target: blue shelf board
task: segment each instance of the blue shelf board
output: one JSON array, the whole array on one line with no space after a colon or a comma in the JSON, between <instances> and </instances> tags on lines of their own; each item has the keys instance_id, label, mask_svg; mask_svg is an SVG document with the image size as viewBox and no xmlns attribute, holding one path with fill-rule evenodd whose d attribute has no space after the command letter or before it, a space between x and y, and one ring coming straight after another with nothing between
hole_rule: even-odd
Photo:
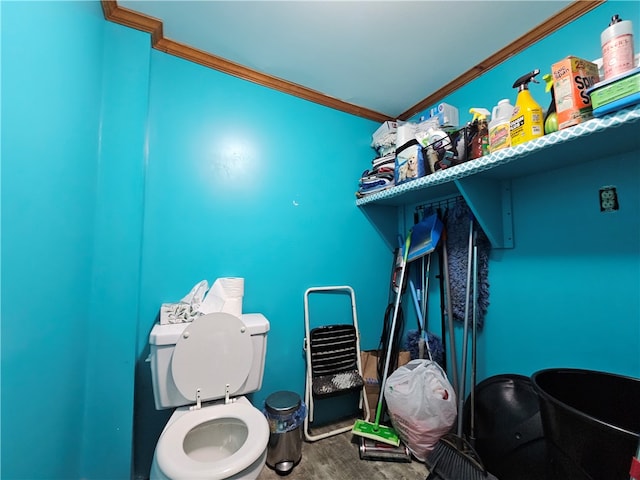
<instances>
[{"instance_id":1,"label":"blue shelf board","mask_svg":"<svg viewBox=\"0 0 640 480\"><path fill-rule=\"evenodd\" d=\"M391 188L356 200L356 206L380 205L399 206L414 204L455 194L459 191L455 181L473 176L500 181L552 170L640 149L640 137L637 123L640 121L640 104L599 118L595 118L583 123L489 155Z\"/></svg>"}]
</instances>

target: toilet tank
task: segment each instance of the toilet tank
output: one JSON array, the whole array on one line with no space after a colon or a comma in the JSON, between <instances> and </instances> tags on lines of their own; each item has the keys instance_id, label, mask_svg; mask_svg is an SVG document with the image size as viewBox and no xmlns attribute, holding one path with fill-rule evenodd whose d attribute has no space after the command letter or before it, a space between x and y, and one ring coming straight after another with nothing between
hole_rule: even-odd
<instances>
[{"instance_id":1,"label":"toilet tank","mask_svg":"<svg viewBox=\"0 0 640 480\"><path fill-rule=\"evenodd\" d=\"M162 325L156 322L149 336L150 352L150 359L155 405L156 409L163 409L187 405L194 402L185 398L178 390L173 380L171 368L171 360L176 343L190 323L183 323ZM247 378L238 391L229 393L234 397L257 391L261 388L263 377L266 354L267 335L269 328L269 321L260 312L250 314L242 314L241 319L251 336L253 351L253 358L251 367ZM212 366L212 368L219 368L219 366Z\"/></svg>"}]
</instances>

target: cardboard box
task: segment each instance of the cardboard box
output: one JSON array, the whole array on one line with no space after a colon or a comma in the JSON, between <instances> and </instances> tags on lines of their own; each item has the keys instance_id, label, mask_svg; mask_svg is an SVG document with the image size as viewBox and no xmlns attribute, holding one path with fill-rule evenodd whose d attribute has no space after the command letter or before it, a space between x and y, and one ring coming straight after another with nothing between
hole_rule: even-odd
<instances>
[{"instance_id":1,"label":"cardboard box","mask_svg":"<svg viewBox=\"0 0 640 480\"><path fill-rule=\"evenodd\" d=\"M397 121L385 121L377 129L372 136L374 139L386 136L386 135L396 133L397 129Z\"/></svg>"},{"instance_id":2,"label":"cardboard box","mask_svg":"<svg viewBox=\"0 0 640 480\"><path fill-rule=\"evenodd\" d=\"M379 147L389 145L395 145L396 141L397 131L397 122L393 121L384 121L372 136L372 141L371 146L376 149Z\"/></svg>"},{"instance_id":3,"label":"cardboard box","mask_svg":"<svg viewBox=\"0 0 640 480\"><path fill-rule=\"evenodd\" d=\"M361 351L361 361L365 386L365 391L370 410L374 416L377 405L380 388L377 369L379 354L378 350L373 350L369 351ZM400 351L398 355L398 367L405 365L411 360L409 351ZM389 371L387 375L391 375L392 371Z\"/></svg>"},{"instance_id":4,"label":"cardboard box","mask_svg":"<svg viewBox=\"0 0 640 480\"><path fill-rule=\"evenodd\" d=\"M598 66L594 63L574 56L570 56L552 65L552 72L554 87L555 100L559 129L564 129L583 122L593 117L591 98L587 91L591 87L599 82Z\"/></svg>"},{"instance_id":5,"label":"cardboard box","mask_svg":"<svg viewBox=\"0 0 640 480\"><path fill-rule=\"evenodd\" d=\"M425 120L427 119L434 118L438 120L439 126L448 129L454 129L458 128L459 122L459 113L457 108L446 103L441 103L434 107L421 113L421 119Z\"/></svg>"}]
</instances>

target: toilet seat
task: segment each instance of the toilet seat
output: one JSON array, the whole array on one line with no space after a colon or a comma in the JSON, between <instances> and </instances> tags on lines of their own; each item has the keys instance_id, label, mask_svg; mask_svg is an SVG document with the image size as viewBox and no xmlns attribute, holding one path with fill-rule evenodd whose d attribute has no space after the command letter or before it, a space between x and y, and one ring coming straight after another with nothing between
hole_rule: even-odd
<instances>
[{"instance_id":1,"label":"toilet seat","mask_svg":"<svg viewBox=\"0 0 640 480\"><path fill-rule=\"evenodd\" d=\"M253 361L253 352L251 336L241 319L231 314L219 312L202 316L193 321L184 331L176 343L171 362L172 377L178 390L186 399L195 403L197 399L196 391L200 390L201 401L223 398L227 393L226 388L228 384L228 394L232 395L239 390L248 377Z\"/></svg>"},{"instance_id":2,"label":"toilet seat","mask_svg":"<svg viewBox=\"0 0 640 480\"><path fill-rule=\"evenodd\" d=\"M158 441L156 448L156 457L159 467L163 474L172 479L197 479L220 480L228 478L244 470L257 460L264 452L268 443L270 432L266 417L258 410L249 403L238 403L222 404L204 407L198 410L189 411L168 425ZM197 427L211 421L224 419L237 420L243 423L247 429L247 438L239 449L224 459L209 462L192 459L184 450L184 442L190 432Z\"/></svg>"}]
</instances>

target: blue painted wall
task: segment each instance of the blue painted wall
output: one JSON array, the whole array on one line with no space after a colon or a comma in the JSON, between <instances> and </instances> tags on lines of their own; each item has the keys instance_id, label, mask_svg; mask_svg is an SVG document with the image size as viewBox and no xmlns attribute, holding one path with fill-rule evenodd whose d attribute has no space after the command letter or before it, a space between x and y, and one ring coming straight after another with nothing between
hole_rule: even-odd
<instances>
[{"instance_id":1,"label":"blue painted wall","mask_svg":"<svg viewBox=\"0 0 640 480\"><path fill-rule=\"evenodd\" d=\"M131 475L133 395L140 271L146 154L149 71L149 35L109 22L104 22L105 44L102 69L103 81L99 138L98 180L95 189L96 213L90 324L86 368L85 413L82 473L85 478L127 478Z\"/></svg>"},{"instance_id":2,"label":"blue painted wall","mask_svg":"<svg viewBox=\"0 0 640 480\"><path fill-rule=\"evenodd\" d=\"M493 250L489 267L490 303L484 330L479 337L478 380L505 372L529 375L539 369L554 367L589 368L640 377L640 231L640 177L636 151L623 155L515 179L512 184L512 193L515 249ZM591 60L601 57L600 34L614 13L633 22L636 53L640 36L640 13L637 2L609 1L470 83L442 100L459 108L461 123L471 120L470 107L484 107L490 110L503 97L515 104L516 92L511 86L517 78L536 68L541 69L540 84L530 84L531 93L544 110L549 106L550 95L544 92L543 74L551 71L552 64L569 55ZM622 206L618 212L602 214L599 209L598 189L606 185L617 186ZM582 156L579 140L575 145L575 155ZM459 325L456 333L460 342L463 330ZM616 130L610 132L610 141L615 142Z\"/></svg>"},{"instance_id":3,"label":"blue painted wall","mask_svg":"<svg viewBox=\"0 0 640 480\"><path fill-rule=\"evenodd\" d=\"M371 158L370 136L377 124L252 84L162 53L152 51L149 99L149 156L146 185L139 328L136 417L139 421L136 440L142 472L146 469L158 434L168 414L154 412L149 369L143 360L148 354L147 340L161 303L179 301L199 280L228 276L245 277L244 312L261 312L270 320L264 388L252 398L259 407L270 392L285 389L304 394L304 366L302 342L304 336L303 293L309 286L350 284L356 291L363 329L363 341L370 349L377 345L386 298L389 252L361 212L354 207L357 178Z\"/></svg>"},{"instance_id":4,"label":"blue painted wall","mask_svg":"<svg viewBox=\"0 0 640 480\"><path fill-rule=\"evenodd\" d=\"M264 313L271 322L264 385L252 398L258 406L271 391L285 389L303 392L303 293L307 286L350 283L356 290L364 348L375 348L379 339L391 258L388 248L353 201L357 179L371 159L369 140L376 123L338 112L206 69L150 49L148 35L105 22L98 2L2 3L2 478L121 478L146 475L156 438L168 414L154 410L149 381L147 338L161 303L179 300L198 280L227 276L245 276L244 311ZM493 252L491 267L491 307L481 339L479 377L505 372L525 373L553 365L599 368L640 376L640 351L638 166L629 155L608 159L606 172L598 162L516 180L512 188L516 249ZM537 66L543 68L568 53L593 58L599 56L599 34L612 12L639 21L632 2L610 2L446 99L460 108L462 119L469 106L492 106L502 97L513 97L512 79ZM603 216L597 209L597 189L608 183L619 187L621 211ZM599 273L616 280L600 287L596 283ZM27 455L37 433L39 456ZM534 95L543 103L541 85ZM322 315L333 311L322 304ZM552 207L560 200L566 209Z\"/></svg>"},{"instance_id":5,"label":"blue painted wall","mask_svg":"<svg viewBox=\"0 0 640 480\"><path fill-rule=\"evenodd\" d=\"M359 312L364 323L363 346L376 347L386 298L389 252L354 203L356 180L371 158L369 143L375 123L278 93L151 50L148 35L104 22L99 4L69 2L5 6L3 13L3 153L2 375L3 397L2 435L5 440L2 451L3 478L125 478L131 474L134 447L140 477L148 474L148 462L167 412L155 412L148 387L147 338L161 302L178 300L196 281L237 274L246 277L245 311L262 311L271 322L265 383L253 400L259 405L270 391L286 388L302 393L304 376L302 295L307 286L350 283L357 291ZM38 430L42 457L23 455L33 441L32 430ZM42 395L26 396L33 384L42 387L53 404L41 410ZM65 52L55 60L50 51Z\"/></svg>"},{"instance_id":6,"label":"blue painted wall","mask_svg":"<svg viewBox=\"0 0 640 480\"><path fill-rule=\"evenodd\" d=\"M90 326L93 253L101 100L101 66L104 20L98 3L2 2L2 388L2 478L47 479L80 478L84 425L87 349ZM37 455L33 454L34 444L38 444Z\"/></svg>"}]
</instances>

